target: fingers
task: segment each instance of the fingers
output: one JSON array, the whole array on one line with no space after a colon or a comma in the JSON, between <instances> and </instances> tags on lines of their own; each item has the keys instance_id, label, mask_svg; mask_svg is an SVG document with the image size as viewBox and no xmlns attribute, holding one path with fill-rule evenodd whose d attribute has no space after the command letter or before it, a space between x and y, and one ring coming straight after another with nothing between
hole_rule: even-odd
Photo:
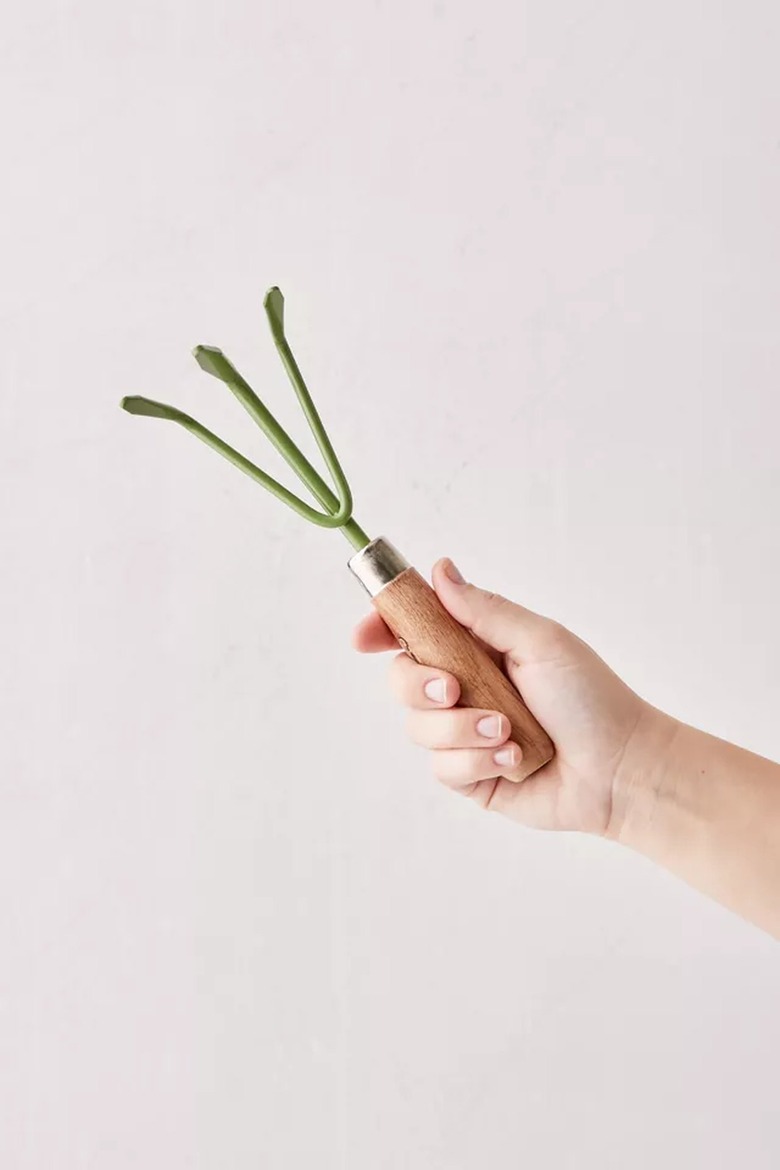
<instances>
[{"instance_id":1,"label":"fingers","mask_svg":"<svg viewBox=\"0 0 780 1170\"><path fill-rule=\"evenodd\" d=\"M413 710L409 713L407 723L408 733L413 742L419 746L433 750L471 748L478 749L497 748L510 738L511 730L509 721L503 714L493 711L474 709L454 708L447 710Z\"/></svg>"},{"instance_id":2,"label":"fingers","mask_svg":"<svg viewBox=\"0 0 780 1170\"><path fill-rule=\"evenodd\" d=\"M453 617L488 645L503 653L508 653L520 659L549 656L554 634L560 628L549 619L495 594L481 589L465 581L451 560L444 557L435 564L432 576L434 587L441 601Z\"/></svg>"},{"instance_id":3,"label":"fingers","mask_svg":"<svg viewBox=\"0 0 780 1170\"><path fill-rule=\"evenodd\" d=\"M398 642L377 612L372 611L363 618L354 629L352 637L352 643L354 648L363 653L375 653L398 648Z\"/></svg>"},{"instance_id":4,"label":"fingers","mask_svg":"<svg viewBox=\"0 0 780 1170\"><path fill-rule=\"evenodd\" d=\"M470 793L479 781L497 777L518 767L522 758L521 749L508 739L512 729L506 716L498 712L475 709L454 708L441 710L413 709L408 715L408 732L413 742L430 750L434 773L439 781L451 788Z\"/></svg>"},{"instance_id":5,"label":"fingers","mask_svg":"<svg viewBox=\"0 0 780 1170\"><path fill-rule=\"evenodd\" d=\"M518 765L522 754L515 744L508 744L496 749L444 749L434 751L431 756L434 774L439 781L450 788L469 793L479 781L497 778L505 771ZM510 788L517 787L507 781Z\"/></svg>"},{"instance_id":6,"label":"fingers","mask_svg":"<svg viewBox=\"0 0 780 1170\"><path fill-rule=\"evenodd\" d=\"M531 660L552 659L565 652L573 636L557 623L546 617L465 581L450 558L441 558L434 567L432 577L434 588L443 605L456 620L469 629L491 650L508 655L518 665ZM353 633L353 646L361 652L374 653L397 648L398 642L377 612L372 612L360 621Z\"/></svg>"},{"instance_id":7,"label":"fingers","mask_svg":"<svg viewBox=\"0 0 780 1170\"><path fill-rule=\"evenodd\" d=\"M391 687L399 701L409 709L409 732L413 741L431 751L434 773L443 784L469 795L486 807L514 807L519 789L525 789L528 783L522 775L512 775L522 761L522 749L510 740L511 726L503 713L456 707L461 692L457 679L445 671L421 665L402 652L394 658L391 668ZM433 584L440 601L457 622L473 632L496 656L505 655L504 665L513 681L521 685L523 664L567 658L573 636L556 622L464 581L451 561L443 558L433 568ZM353 644L360 652L373 653L398 648L398 642L377 612L370 613L360 622L353 633Z\"/></svg>"},{"instance_id":8,"label":"fingers","mask_svg":"<svg viewBox=\"0 0 780 1170\"><path fill-rule=\"evenodd\" d=\"M510 740L511 726L506 716L496 711L455 707L460 693L459 683L452 675L417 664L402 652L393 661L390 673L391 688L401 704L409 709L408 730L413 742L432 751L433 773L447 786L470 794L481 780L494 778L507 773L518 767L522 759L522 750Z\"/></svg>"},{"instance_id":9,"label":"fingers","mask_svg":"<svg viewBox=\"0 0 780 1170\"><path fill-rule=\"evenodd\" d=\"M457 702L460 695L460 685L454 676L446 672L424 666L415 662L406 653L399 653L393 661L390 670L390 685L394 695L403 706L414 709L425 710L452 707Z\"/></svg>"}]
</instances>

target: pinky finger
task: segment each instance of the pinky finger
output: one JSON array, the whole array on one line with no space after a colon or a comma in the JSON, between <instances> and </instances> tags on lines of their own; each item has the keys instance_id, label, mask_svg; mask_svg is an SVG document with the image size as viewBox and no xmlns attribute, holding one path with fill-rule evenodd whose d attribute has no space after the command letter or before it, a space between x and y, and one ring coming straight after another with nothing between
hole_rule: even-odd
<instances>
[{"instance_id":1,"label":"pinky finger","mask_svg":"<svg viewBox=\"0 0 780 1170\"><path fill-rule=\"evenodd\" d=\"M434 774L441 783L450 788L469 793L479 781L498 778L507 771L518 766L522 757L522 752L516 744L509 742L496 749L440 749L432 752Z\"/></svg>"}]
</instances>

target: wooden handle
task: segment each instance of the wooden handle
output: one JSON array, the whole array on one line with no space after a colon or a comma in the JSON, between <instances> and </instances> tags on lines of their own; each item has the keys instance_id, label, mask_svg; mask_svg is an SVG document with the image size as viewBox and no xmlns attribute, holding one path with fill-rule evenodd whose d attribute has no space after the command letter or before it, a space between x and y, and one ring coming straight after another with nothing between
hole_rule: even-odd
<instances>
[{"instance_id":1,"label":"wooden handle","mask_svg":"<svg viewBox=\"0 0 780 1170\"><path fill-rule=\"evenodd\" d=\"M511 683L470 632L463 627L446 611L433 590L414 568L407 568L381 589L372 599L374 605L403 648L418 662L449 672L459 680L461 689L460 706L498 710L509 719L512 729L511 739L522 748L523 757L519 766L506 775L516 781L524 779L548 762L554 756L554 746L548 735L530 712Z\"/></svg>"}]
</instances>

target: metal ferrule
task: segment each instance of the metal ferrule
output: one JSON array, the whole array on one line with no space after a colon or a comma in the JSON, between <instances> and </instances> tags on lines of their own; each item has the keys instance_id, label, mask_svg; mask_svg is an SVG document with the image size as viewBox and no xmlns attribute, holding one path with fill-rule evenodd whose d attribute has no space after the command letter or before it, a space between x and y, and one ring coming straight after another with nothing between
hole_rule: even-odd
<instances>
[{"instance_id":1,"label":"metal ferrule","mask_svg":"<svg viewBox=\"0 0 780 1170\"><path fill-rule=\"evenodd\" d=\"M411 566L398 551L384 538L380 537L373 540L348 561L348 566L367 591L371 597L375 597L383 588Z\"/></svg>"}]
</instances>

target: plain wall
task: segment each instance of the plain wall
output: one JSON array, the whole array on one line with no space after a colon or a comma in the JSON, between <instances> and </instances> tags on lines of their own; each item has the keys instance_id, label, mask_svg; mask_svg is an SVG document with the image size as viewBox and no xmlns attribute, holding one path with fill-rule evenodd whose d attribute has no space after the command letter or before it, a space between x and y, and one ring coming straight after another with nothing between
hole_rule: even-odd
<instances>
[{"instance_id":1,"label":"plain wall","mask_svg":"<svg viewBox=\"0 0 780 1170\"><path fill-rule=\"evenodd\" d=\"M178 429L127 417L116 406L125 392L176 401L274 469L262 438L222 386L200 373L188 351L198 342L221 345L291 428L301 425L261 309L267 286L284 288L289 336L353 483L358 520L397 543L422 570L449 553L469 577L568 623L655 705L768 756L780 757L778 454L780 335L780 11L776 3L451 3L47 2L4 9L0 62L2 136L0 326L2 718L0 804L0 1164L8 1170L439 1169L777 1167L780 951L768 938L638 858L594 839L526 833L436 786L386 694L385 661L358 659L348 638L367 601L346 570L347 542L307 526Z\"/></svg>"}]
</instances>

